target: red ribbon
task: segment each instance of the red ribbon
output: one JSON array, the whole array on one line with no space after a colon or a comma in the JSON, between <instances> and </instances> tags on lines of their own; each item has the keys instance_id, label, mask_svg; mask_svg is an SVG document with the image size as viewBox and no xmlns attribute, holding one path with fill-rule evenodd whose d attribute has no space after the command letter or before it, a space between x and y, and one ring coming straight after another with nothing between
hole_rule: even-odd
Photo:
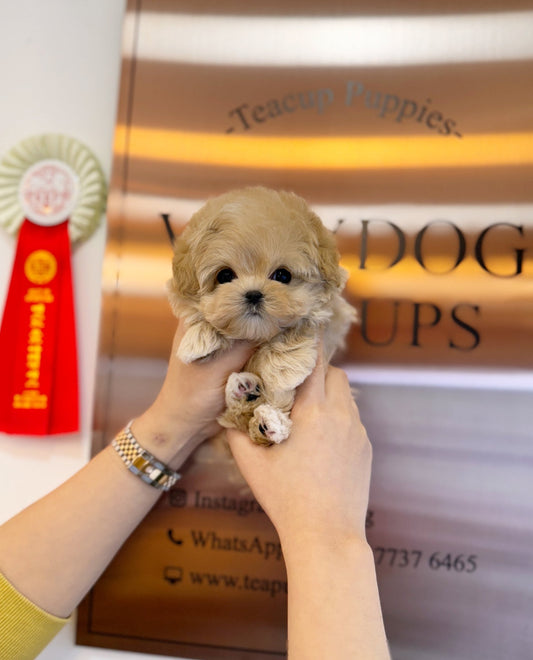
<instances>
[{"instance_id":1,"label":"red ribbon","mask_svg":"<svg viewBox=\"0 0 533 660\"><path fill-rule=\"evenodd\" d=\"M75 432L79 429L79 404L77 351L71 268L70 242L68 234L68 220L52 226L40 226L26 219L21 228L0 333L0 430L11 434L44 435Z\"/></svg>"}]
</instances>

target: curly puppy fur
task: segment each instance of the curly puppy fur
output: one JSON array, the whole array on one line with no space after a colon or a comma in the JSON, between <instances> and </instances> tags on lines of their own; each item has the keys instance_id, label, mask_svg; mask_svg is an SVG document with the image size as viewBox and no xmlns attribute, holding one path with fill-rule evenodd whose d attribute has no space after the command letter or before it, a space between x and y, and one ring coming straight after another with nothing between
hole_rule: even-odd
<instances>
[{"instance_id":1,"label":"curly puppy fur","mask_svg":"<svg viewBox=\"0 0 533 660\"><path fill-rule=\"evenodd\" d=\"M208 358L219 351L227 349L234 340L248 340L256 345L257 349L241 374L230 376L226 390L227 409L218 421L224 426L238 428L249 433L254 442L266 445L282 441L290 432L289 413L293 404L295 388L303 382L316 364L318 336L322 333L326 360L342 345L350 325L355 319L355 310L340 296L348 275L338 264L339 256L333 235L300 196L259 186L232 191L210 200L194 215L175 244L172 279L169 283L169 298L175 314L185 319L188 328L178 349L178 356L185 362Z\"/></svg>"}]
</instances>

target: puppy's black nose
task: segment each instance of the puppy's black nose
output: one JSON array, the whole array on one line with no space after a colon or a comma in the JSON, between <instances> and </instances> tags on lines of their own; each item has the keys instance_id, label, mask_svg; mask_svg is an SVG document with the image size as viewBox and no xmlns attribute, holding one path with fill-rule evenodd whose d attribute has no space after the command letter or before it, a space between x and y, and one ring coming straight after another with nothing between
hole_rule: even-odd
<instances>
[{"instance_id":1,"label":"puppy's black nose","mask_svg":"<svg viewBox=\"0 0 533 660\"><path fill-rule=\"evenodd\" d=\"M262 292L258 290L250 290L252 291L247 291L245 295L245 298L247 302L253 305L257 305L262 301L263 297L264 297Z\"/></svg>"}]
</instances>

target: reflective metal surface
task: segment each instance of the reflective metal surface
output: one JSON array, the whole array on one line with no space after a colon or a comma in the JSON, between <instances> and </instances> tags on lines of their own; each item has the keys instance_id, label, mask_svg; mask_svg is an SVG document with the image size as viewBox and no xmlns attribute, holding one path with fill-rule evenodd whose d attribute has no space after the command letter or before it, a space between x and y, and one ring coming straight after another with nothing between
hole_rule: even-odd
<instances>
[{"instance_id":1,"label":"reflective metal surface","mask_svg":"<svg viewBox=\"0 0 533 660\"><path fill-rule=\"evenodd\" d=\"M533 39L533 2L324 2L273 2L262 8L235 0L223 3L161 0L129 3L124 30L124 59L104 275L103 319L95 425L95 450L106 444L123 424L150 404L162 380L175 323L164 295L172 253L160 214L167 214L176 233L208 196L239 186L256 183L293 190L306 197L329 227L336 228L344 265L351 271L346 294L359 309L361 321L351 334L345 354L338 358L360 391L360 409L374 445L375 465L367 534L375 552L388 633L394 658L454 660L528 658L533 596L531 584L532 503L533 245ZM202 658L282 656L285 648L285 592L283 566L274 549L267 558L257 548L277 547L274 531L234 482L227 458L208 454L194 460L180 489L163 499L106 573L85 605L78 638L84 643ZM256 548L243 554L236 546Z\"/></svg>"}]
</instances>

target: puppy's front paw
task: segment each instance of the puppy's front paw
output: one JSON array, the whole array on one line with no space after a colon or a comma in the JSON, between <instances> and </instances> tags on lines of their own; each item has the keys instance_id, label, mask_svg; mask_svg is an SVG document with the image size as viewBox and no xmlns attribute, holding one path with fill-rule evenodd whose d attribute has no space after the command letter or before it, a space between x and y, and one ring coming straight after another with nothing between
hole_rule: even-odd
<instances>
[{"instance_id":1,"label":"puppy's front paw","mask_svg":"<svg viewBox=\"0 0 533 660\"><path fill-rule=\"evenodd\" d=\"M237 401L241 401L252 402L257 400L261 395L261 382L258 376L252 373L245 372L235 373L230 374L227 382L225 392L226 404L229 408Z\"/></svg>"},{"instance_id":2,"label":"puppy's front paw","mask_svg":"<svg viewBox=\"0 0 533 660\"><path fill-rule=\"evenodd\" d=\"M199 322L189 327L185 333L178 348L177 353L178 358L183 362L187 364L213 355L216 351L224 349L229 345L229 342L219 335L214 328L205 322Z\"/></svg>"},{"instance_id":3,"label":"puppy's front paw","mask_svg":"<svg viewBox=\"0 0 533 660\"><path fill-rule=\"evenodd\" d=\"M251 439L257 444L268 445L280 443L288 437L292 423L287 413L284 412L267 404L261 404L254 410L254 415L250 421L249 431Z\"/></svg>"}]
</instances>

